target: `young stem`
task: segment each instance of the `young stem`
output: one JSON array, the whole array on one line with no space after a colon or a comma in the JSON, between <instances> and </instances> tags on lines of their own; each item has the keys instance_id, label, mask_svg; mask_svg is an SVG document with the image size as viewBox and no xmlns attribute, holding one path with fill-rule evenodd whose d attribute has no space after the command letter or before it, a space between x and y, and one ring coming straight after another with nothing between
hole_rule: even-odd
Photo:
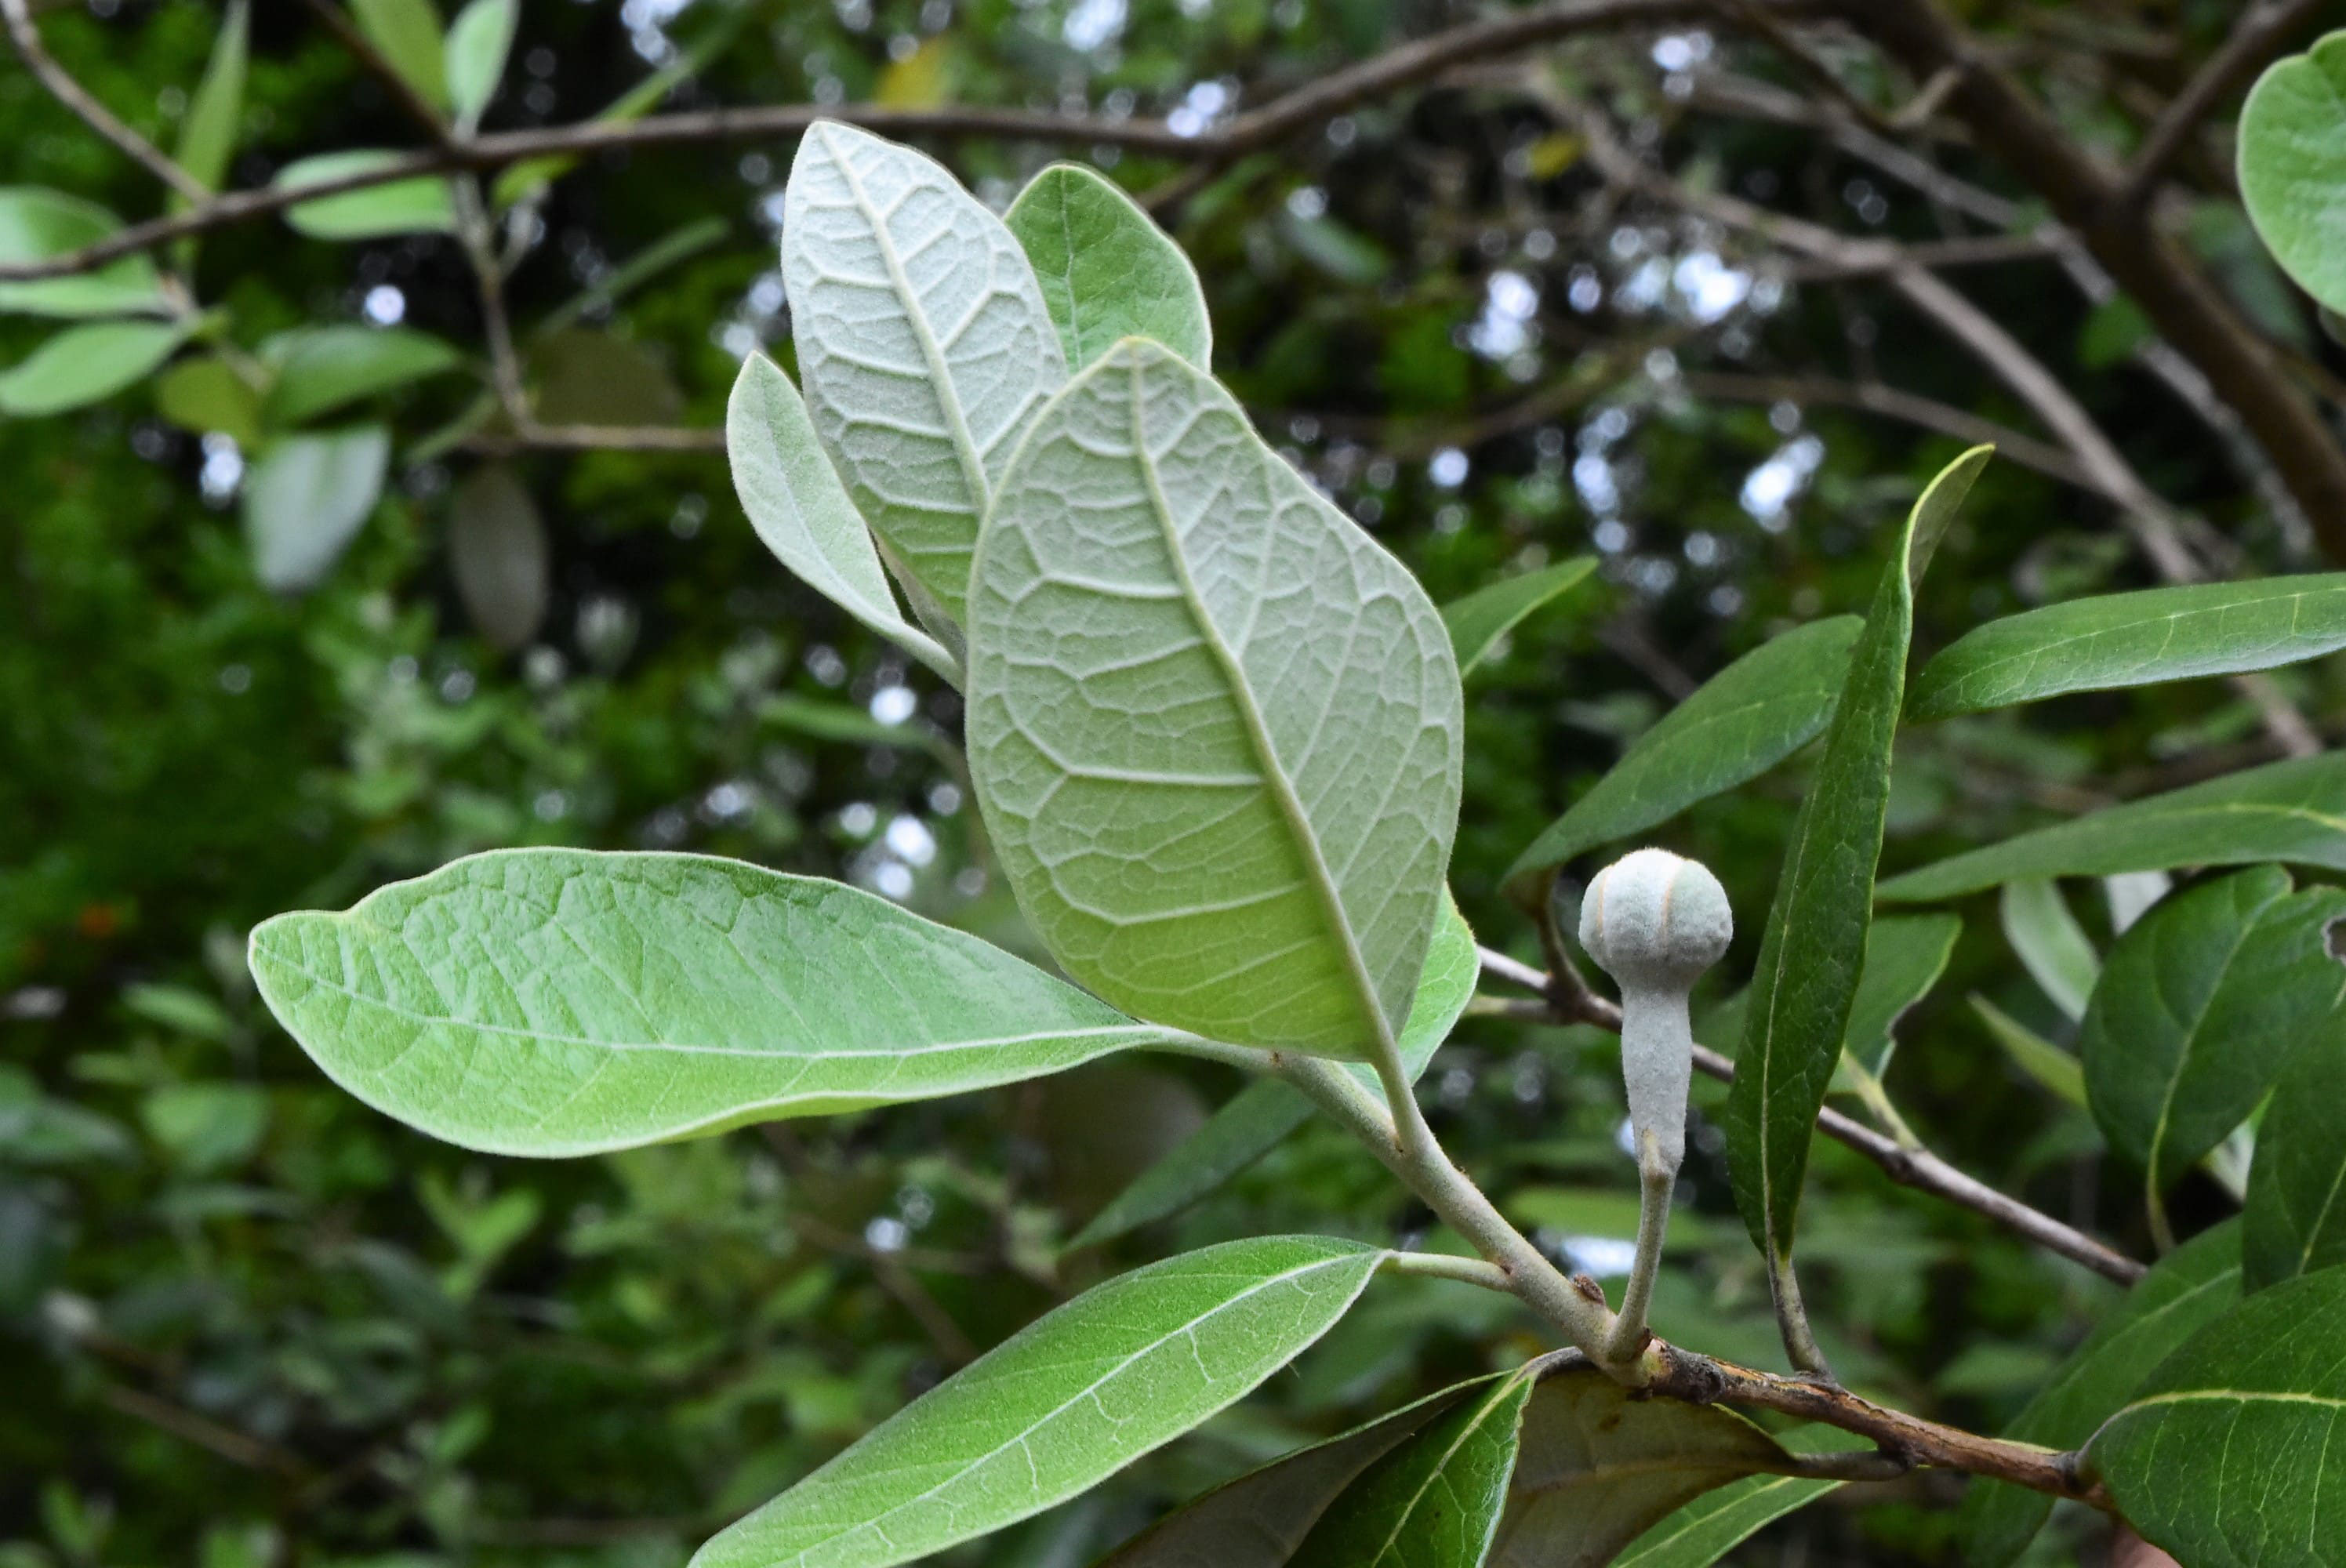
<instances>
[{"instance_id":1,"label":"young stem","mask_svg":"<svg viewBox=\"0 0 2346 1568\"><path fill-rule=\"evenodd\" d=\"M1780 1330L1787 1355L1796 1370L1810 1377L1832 1381L1831 1369L1816 1341L1806 1313L1792 1260L1788 1253L1777 1253L1770 1258L1770 1284Z\"/></svg>"},{"instance_id":2,"label":"young stem","mask_svg":"<svg viewBox=\"0 0 2346 1568\"><path fill-rule=\"evenodd\" d=\"M1653 1285L1660 1262L1677 1177L1677 1167L1663 1159L1650 1134L1640 1136L1641 1207L1633 1268L1606 1346L1607 1359L1618 1363L1637 1355L1649 1338L1647 1317Z\"/></svg>"}]
</instances>

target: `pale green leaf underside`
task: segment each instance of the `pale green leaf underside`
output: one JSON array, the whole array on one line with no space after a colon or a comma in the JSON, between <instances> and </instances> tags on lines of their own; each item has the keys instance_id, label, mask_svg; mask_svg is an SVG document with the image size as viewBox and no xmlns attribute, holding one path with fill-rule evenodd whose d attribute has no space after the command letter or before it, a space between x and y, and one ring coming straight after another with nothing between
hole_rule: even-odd
<instances>
[{"instance_id":1,"label":"pale green leaf underside","mask_svg":"<svg viewBox=\"0 0 2346 1568\"><path fill-rule=\"evenodd\" d=\"M1228 392L1161 346L1129 339L1069 384L1025 440L980 541L970 600L969 759L1001 861L1027 916L1067 972L1128 1013L1226 1041L1360 1058L1402 1027L1437 919L1458 803L1463 697L1442 620L1409 574L1260 441Z\"/></svg>"},{"instance_id":2,"label":"pale green leaf underside","mask_svg":"<svg viewBox=\"0 0 2346 1568\"><path fill-rule=\"evenodd\" d=\"M1004 220L1032 264L1070 370L1085 369L1126 336L1153 339L1202 371L1211 369L1211 327L1199 279L1185 253L1120 187L1080 164L1057 164L1036 175L1013 203Z\"/></svg>"},{"instance_id":3,"label":"pale green leaf underside","mask_svg":"<svg viewBox=\"0 0 2346 1568\"><path fill-rule=\"evenodd\" d=\"M1354 1301L1385 1253L1329 1237L1289 1237L1229 1242L1124 1274L1055 1310L918 1400L796 1486L709 1542L693 1558L693 1568L892 1568L1012 1523L1079 1493L1242 1397L1324 1333Z\"/></svg>"},{"instance_id":4,"label":"pale green leaf underside","mask_svg":"<svg viewBox=\"0 0 2346 1568\"><path fill-rule=\"evenodd\" d=\"M2185 1563L2262 1568L2337 1568L2346 1556L2346 1268L2303 1276L2253 1295L2206 1327L2165 1362L2094 1438L2086 1456L2137 1531Z\"/></svg>"},{"instance_id":5,"label":"pale green leaf underside","mask_svg":"<svg viewBox=\"0 0 2346 1568\"><path fill-rule=\"evenodd\" d=\"M2346 1018L2335 1019L2299 1047L2279 1077L2259 1128L2243 1213L2243 1253L2249 1289L2256 1289L2322 1268L2346 1265Z\"/></svg>"},{"instance_id":6,"label":"pale green leaf underside","mask_svg":"<svg viewBox=\"0 0 2346 1568\"><path fill-rule=\"evenodd\" d=\"M1753 1423L1720 1407L1636 1398L1583 1360L1568 1356L1560 1369L1540 1381L1525 1412L1511 1496L1488 1561L1491 1568L1600 1568L1630 1541L1692 1499L1716 1487L1758 1471L1781 1469L1790 1462L1784 1450Z\"/></svg>"},{"instance_id":7,"label":"pale green leaf underside","mask_svg":"<svg viewBox=\"0 0 2346 1568\"><path fill-rule=\"evenodd\" d=\"M180 323L142 321L102 321L69 327L45 341L0 375L0 413L19 417L41 417L85 406L123 391L161 365L189 333Z\"/></svg>"},{"instance_id":8,"label":"pale green leaf underside","mask_svg":"<svg viewBox=\"0 0 2346 1568\"><path fill-rule=\"evenodd\" d=\"M1065 356L1031 266L1006 228L931 158L836 122L818 121L803 137L787 187L781 260L803 390L818 433L860 510L898 565L918 580L952 619L960 620L980 519L1019 438L1066 377Z\"/></svg>"},{"instance_id":9,"label":"pale green leaf underside","mask_svg":"<svg viewBox=\"0 0 2346 1568\"><path fill-rule=\"evenodd\" d=\"M451 107L459 125L468 128L476 125L502 78L519 17L519 0L471 0L451 23L444 47L444 65Z\"/></svg>"},{"instance_id":10,"label":"pale green leaf underside","mask_svg":"<svg viewBox=\"0 0 2346 1568\"><path fill-rule=\"evenodd\" d=\"M2310 294L2334 311L2346 311L2346 34L2333 34L2319 41L2308 54L2285 57L2269 69L2249 95L2240 116L2238 155L2241 195L2256 229L2280 264Z\"/></svg>"},{"instance_id":11,"label":"pale green leaf underside","mask_svg":"<svg viewBox=\"0 0 2346 1568\"><path fill-rule=\"evenodd\" d=\"M1764 932L1726 1112L1730 1171L1739 1205L1755 1241L1774 1259L1789 1259L1814 1124L1838 1061L1862 970L1889 793L1892 748L1902 704L1915 579L1993 451L1980 446L1943 469L1915 502L1882 575L1863 630L1854 645L1818 766L1795 822Z\"/></svg>"},{"instance_id":12,"label":"pale green leaf underside","mask_svg":"<svg viewBox=\"0 0 2346 1568\"><path fill-rule=\"evenodd\" d=\"M2082 1445L2157 1365L2201 1328L2239 1300L2240 1293L2239 1226L2227 1222L2196 1237L2157 1263L2101 1320L2003 1435L2010 1440L2066 1449ZM2002 1568L2014 1561L2053 1511L2052 1498L2006 1482L1974 1481L1963 1502L1960 1522L1969 1568Z\"/></svg>"},{"instance_id":13,"label":"pale green leaf underside","mask_svg":"<svg viewBox=\"0 0 2346 1568\"><path fill-rule=\"evenodd\" d=\"M1537 1372L1527 1367L1444 1411L1368 1466L1326 1510L1290 1561L1290 1568L1481 1568L1504 1508L1517 1454L1518 1428Z\"/></svg>"},{"instance_id":14,"label":"pale green leaf underside","mask_svg":"<svg viewBox=\"0 0 2346 1568\"><path fill-rule=\"evenodd\" d=\"M1748 781L1772 768L1822 731L1831 716L1862 619L1852 615L1813 623L1775 637L1714 676L1633 744L1611 770L1527 848L1506 874L1514 883L1556 866L1588 849L1623 839L1669 819L1696 803Z\"/></svg>"},{"instance_id":15,"label":"pale green leaf underside","mask_svg":"<svg viewBox=\"0 0 2346 1568\"><path fill-rule=\"evenodd\" d=\"M246 475L241 505L247 543L257 576L264 585L277 592L303 592L321 581L372 514L389 467L390 433L380 424L281 438L269 445Z\"/></svg>"},{"instance_id":16,"label":"pale green leaf underside","mask_svg":"<svg viewBox=\"0 0 2346 1568\"><path fill-rule=\"evenodd\" d=\"M232 0L219 30L203 76L190 99L173 154L173 160L205 189L217 190L223 185L241 118L250 56L250 6L242 0Z\"/></svg>"},{"instance_id":17,"label":"pale green leaf underside","mask_svg":"<svg viewBox=\"0 0 2346 1568\"><path fill-rule=\"evenodd\" d=\"M1283 1568L1321 1514L1362 1470L1491 1380L1487 1379L1445 1390L1340 1436L1285 1456L1220 1486L1170 1514L1097 1563L1093 1568Z\"/></svg>"},{"instance_id":18,"label":"pale green leaf underside","mask_svg":"<svg viewBox=\"0 0 2346 1568\"><path fill-rule=\"evenodd\" d=\"M747 356L729 400L726 426L728 458L736 492L760 540L792 572L872 630L895 643L948 681L959 685L961 668L948 650L903 618L868 529L819 442L802 398L780 368L760 352Z\"/></svg>"},{"instance_id":19,"label":"pale green leaf underside","mask_svg":"<svg viewBox=\"0 0 2346 1568\"><path fill-rule=\"evenodd\" d=\"M495 1153L570 1156L716 1132L752 1121L837 1112L959 1093L1037 1075L1166 1037L974 937L932 923L854 888L699 855L529 850L484 853L372 894L348 912L280 915L253 932L251 970L270 1009L332 1078L369 1105L451 1143Z\"/></svg>"},{"instance_id":20,"label":"pale green leaf underside","mask_svg":"<svg viewBox=\"0 0 2346 1568\"><path fill-rule=\"evenodd\" d=\"M1861 976L1843 1037L1843 1047L1860 1065L1878 1076L1885 1071L1895 1047L1894 1029L1904 1014L1926 996L1943 974L1962 929L1960 919L1953 915L1882 917L1875 920L1868 932Z\"/></svg>"},{"instance_id":21,"label":"pale green leaf underside","mask_svg":"<svg viewBox=\"0 0 2346 1568\"><path fill-rule=\"evenodd\" d=\"M0 311L66 318L165 311L169 308L151 258L142 254L125 257L87 274L0 284ZM0 187L0 266L46 261L100 240L119 230L121 223L112 212L83 199L36 186Z\"/></svg>"},{"instance_id":22,"label":"pale green leaf underside","mask_svg":"<svg viewBox=\"0 0 2346 1568\"><path fill-rule=\"evenodd\" d=\"M1502 639L1529 616L1576 587L1589 576L1597 564L1593 556L1580 556L1491 584L1443 606L1441 613L1451 636L1461 675L1470 674L1490 656Z\"/></svg>"},{"instance_id":23,"label":"pale green leaf underside","mask_svg":"<svg viewBox=\"0 0 2346 1568\"><path fill-rule=\"evenodd\" d=\"M2335 1032L2336 1014L2346 997L2346 970L2329 954L2323 932L2346 912L2346 892L2322 887L2290 895L2289 876L2277 867L2260 865L2165 899L2116 942L2080 1028L2079 1044L2090 1106L2111 1144L2166 1186L2221 1140L2263 1100L2276 1074L2298 1045Z\"/></svg>"},{"instance_id":24,"label":"pale green leaf underside","mask_svg":"<svg viewBox=\"0 0 2346 1568\"><path fill-rule=\"evenodd\" d=\"M1203 1126L1150 1166L1099 1211L1068 1244L1070 1249L1098 1244L1177 1212L1215 1189L1274 1147L1310 1118L1311 1104L1298 1090L1278 1080L1263 1079L1251 1084L1217 1111ZM1451 900L1445 899L1443 920L1427 954L1411 1013L1399 1039L1401 1055L1413 1079L1422 1074L1471 999L1479 979L1480 962L1474 936ZM1382 1084L1370 1066L1353 1062L1345 1066L1371 1095L1382 1095Z\"/></svg>"},{"instance_id":25,"label":"pale green leaf underside","mask_svg":"<svg viewBox=\"0 0 2346 1568\"><path fill-rule=\"evenodd\" d=\"M2192 585L2098 596L2051 606L1979 625L1932 658L1914 681L1907 718L1919 722L2030 702L2068 693L2128 687L2213 675L2270 669L2346 648L2346 573L2241 583Z\"/></svg>"},{"instance_id":26,"label":"pale green leaf underside","mask_svg":"<svg viewBox=\"0 0 2346 1568\"><path fill-rule=\"evenodd\" d=\"M2175 791L2109 808L1885 880L1875 891L1884 901L1923 901L1955 897L2018 879L2122 873L2276 860L2346 871L2346 753L2331 752L2249 769Z\"/></svg>"},{"instance_id":27,"label":"pale green leaf underside","mask_svg":"<svg viewBox=\"0 0 2346 1568\"><path fill-rule=\"evenodd\" d=\"M366 239L409 233L453 233L457 223L449 183L437 178L417 178L323 196L287 208L286 221L301 234L322 239ZM387 150L360 149L304 158L281 168L272 183L280 189L323 183L380 168L400 156Z\"/></svg>"},{"instance_id":28,"label":"pale green leaf underside","mask_svg":"<svg viewBox=\"0 0 2346 1568\"><path fill-rule=\"evenodd\" d=\"M2049 879L2024 879L2004 884L1998 909L2004 932L2023 965L2051 1001L2072 1021L2081 1018L2100 972L2101 959L2072 912L2055 881Z\"/></svg>"}]
</instances>

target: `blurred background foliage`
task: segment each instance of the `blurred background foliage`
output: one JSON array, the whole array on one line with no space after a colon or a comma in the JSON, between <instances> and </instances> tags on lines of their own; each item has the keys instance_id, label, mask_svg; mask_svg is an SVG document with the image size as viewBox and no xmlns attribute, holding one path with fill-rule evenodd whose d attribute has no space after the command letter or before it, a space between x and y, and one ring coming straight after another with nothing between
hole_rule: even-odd
<instances>
[{"instance_id":1,"label":"blurred background foliage","mask_svg":"<svg viewBox=\"0 0 2346 1568\"><path fill-rule=\"evenodd\" d=\"M1312 1125L1191 1210L1099 1249L1065 1247L1086 1217L1239 1086L1213 1067L1137 1058L996 1094L560 1166L480 1158L410 1134L335 1090L267 1020L241 970L246 929L493 846L687 848L852 880L1031 952L985 856L957 755L955 696L784 575L747 528L716 451L552 450L498 423L476 284L451 234L321 240L268 219L167 253L177 357L69 413L0 419L0 1564L664 1564L1057 1298L1164 1249L1283 1229L1413 1237L1428 1217L1335 1132ZM1525 625L1474 687L1456 894L1487 944L1537 957L1497 873L1690 684L1788 626L1864 606L1893 519L1976 423L2042 431L2007 379L1867 266L1799 257L1699 208L1731 196L1859 240L2008 249L1947 275L2076 401L2215 568L2251 575L2320 565L2286 497L2161 378L2144 313L2066 273L2027 188L1920 103L1905 171L1851 146L1925 88L1830 26L1803 58L1727 5L1462 66L1238 160L1159 209L1205 276L1221 373L1276 441L1447 600L1514 572L1593 552L1598 578ZM644 105L989 105L1213 127L1281 91L1474 15L1439 0L529 0L486 129L577 121L658 77ZM744 352L790 353L774 243L790 139L702 141L586 160L523 208L505 286L527 397L544 423L709 431ZM1992 1431L2032 1392L2114 1289L1820 1143L1809 1203L1811 1308L1841 1374L1912 1408ZM2259 708L2229 685L2093 697L1916 730L1901 744L1885 867L2273 754ZM1079 1565L1176 1497L1285 1447L1533 1348L1528 1323L1499 1298L1395 1280L1261 1396L1096 1494L955 1562ZM1595 1273L1619 1272L1637 1210L1608 1040L1473 1018L1427 1080L1443 1136L1515 1216ZM2102 1193L2094 1127L2011 1065L1968 995L2057 1039L2072 1029L1976 900L1947 978L1905 1024L1889 1084L1909 1120L1959 1166L2144 1249L2126 1195ZM2121 160L2236 17L2227 0L1976 1L1954 6L2085 149ZM1924 648L2026 605L2157 581L2112 504L2040 433L2042 461L1994 467L1923 589ZM297 158L416 141L396 99L304 5L259 5L228 185L261 186ZM96 0L32 8L50 52L134 128L171 148L230 13L197 0ZM1774 1365L1765 1287L1703 1124L1656 1319L1694 1347ZM2313 312L2261 258L2228 185L2219 126L2177 167L2157 216L2315 387L2338 366ZM1924 1473L1810 1509L1744 1549L1751 1562L1951 1562L1953 1483ZM0 78L6 178L149 217L160 189L12 65ZM270 453L314 430L387 432L385 477L327 469L295 514L352 513L347 548L314 541L303 590L250 536ZM1729 975L1747 968L1803 775L1800 761L1658 835L1720 872L1745 919ZM411 333L413 371L305 415L219 372L321 329ZM1041 142L966 137L930 144L997 204L1056 153ZM1696 203L1628 190L1591 159L1589 114ZM2336 728L2340 670L2314 665L2273 678L2320 729ZM1074 146L1137 191L1163 190L1178 161ZM2034 1561L2098 1554L2089 1522L2065 1512ZM24 361L60 323L0 317L0 362ZM2227 1206L2208 1183L2178 1199L2187 1223ZM2106 942L2099 889L2075 888L2078 915ZM1929 406L1881 412L1885 385Z\"/></svg>"}]
</instances>

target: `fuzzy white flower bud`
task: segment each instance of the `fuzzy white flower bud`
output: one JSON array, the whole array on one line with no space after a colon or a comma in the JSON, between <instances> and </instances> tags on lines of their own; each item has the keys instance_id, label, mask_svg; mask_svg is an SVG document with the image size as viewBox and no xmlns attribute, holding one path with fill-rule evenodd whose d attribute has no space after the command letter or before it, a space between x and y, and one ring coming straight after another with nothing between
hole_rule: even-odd
<instances>
[{"instance_id":1,"label":"fuzzy white flower bud","mask_svg":"<svg viewBox=\"0 0 2346 1568\"><path fill-rule=\"evenodd\" d=\"M1637 850L1597 874L1584 897L1580 927L1581 945L1620 984L1623 1013L1622 1062L1632 1128L1637 1136L1641 1166L1653 1165L1674 1174L1682 1161L1693 1044L1687 1002L1693 983L1725 952L1732 935L1731 910L1723 888L1706 867L1663 850Z\"/></svg>"}]
</instances>

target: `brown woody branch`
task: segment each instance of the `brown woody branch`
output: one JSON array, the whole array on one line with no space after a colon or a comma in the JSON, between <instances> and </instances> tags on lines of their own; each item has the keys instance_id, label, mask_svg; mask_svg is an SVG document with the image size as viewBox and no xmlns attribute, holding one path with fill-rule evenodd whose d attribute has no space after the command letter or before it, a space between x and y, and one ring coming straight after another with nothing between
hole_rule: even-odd
<instances>
[{"instance_id":1,"label":"brown woody branch","mask_svg":"<svg viewBox=\"0 0 2346 1568\"><path fill-rule=\"evenodd\" d=\"M2123 1285L2131 1285L2144 1274L2146 1267L2077 1230L1968 1176L1926 1150L1907 1148L1885 1135L1828 1107L1818 1116L1818 1130L1870 1159L1894 1180L1983 1215L2029 1240ZM1542 1000L1521 1010L1524 1016L1558 1023L1584 1023L1617 1033L1621 1015L1617 1004L1582 987L1557 984L1545 974L1484 949L1482 957L1486 973L1540 993ZM1728 1083L1735 1077L1734 1063L1721 1054L1698 1044L1694 1065L1707 1075Z\"/></svg>"}]
</instances>

